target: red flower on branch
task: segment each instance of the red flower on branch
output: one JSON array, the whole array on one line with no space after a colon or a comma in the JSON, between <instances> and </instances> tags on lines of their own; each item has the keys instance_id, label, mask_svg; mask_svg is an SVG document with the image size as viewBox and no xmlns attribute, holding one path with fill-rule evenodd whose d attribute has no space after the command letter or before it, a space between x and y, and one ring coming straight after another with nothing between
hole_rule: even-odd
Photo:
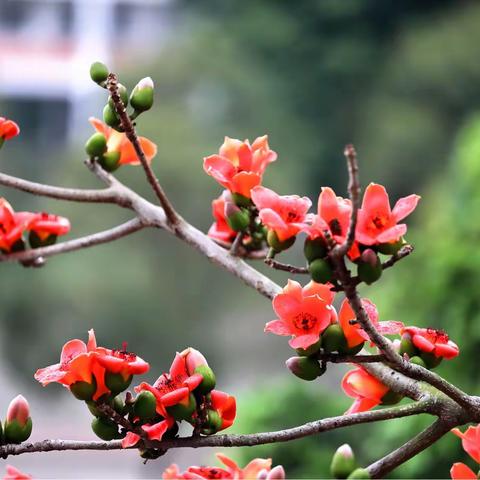
<instances>
[{"instance_id":1,"label":"red flower on branch","mask_svg":"<svg viewBox=\"0 0 480 480\"><path fill-rule=\"evenodd\" d=\"M45 212L41 213L32 214L28 212L20 212L19 215L23 215L29 219L26 230L35 232L42 240L51 235L60 236L68 233L71 227L68 219L60 216L46 213Z\"/></svg>"},{"instance_id":2,"label":"red flower on branch","mask_svg":"<svg viewBox=\"0 0 480 480\"><path fill-rule=\"evenodd\" d=\"M339 322L346 338L348 347L351 348L369 340L369 336L361 327L359 323L350 323L356 321L356 316L348 300L344 299L339 312ZM362 304L369 318L379 333L383 335L389 335L398 334L404 325L402 322L394 321L385 321L379 322L379 317L376 305L368 299L362 299Z\"/></svg>"},{"instance_id":3,"label":"red flower on branch","mask_svg":"<svg viewBox=\"0 0 480 480\"><path fill-rule=\"evenodd\" d=\"M397 223L408 216L415 209L420 198L418 195L412 195L399 199L391 211L388 194L382 185L371 183L367 188L364 195L362 206L358 213L358 219L355 238L360 244L367 245L372 245L397 242L406 232L408 227L404 224Z\"/></svg>"},{"instance_id":4,"label":"red flower on branch","mask_svg":"<svg viewBox=\"0 0 480 480\"><path fill-rule=\"evenodd\" d=\"M146 434L149 440L161 441L165 432L169 429L175 424L175 420L172 418L167 418L154 424L146 424L141 426L142 429ZM136 433L132 432L128 432L122 441L122 448L129 448L135 446L141 439L140 435Z\"/></svg>"},{"instance_id":5,"label":"red flower on branch","mask_svg":"<svg viewBox=\"0 0 480 480\"><path fill-rule=\"evenodd\" d=\"M354 403L350 407L345 414L357 413L370 410L382 402L382 398L390 389L362 368L358 367L346 373L342 381L342 388L347 396L355 399Z\"/></svg>"},{"instance_id":6,"label":"red flower on branch","mask_svg":"<svg viewBox=\"0 0 480 480\"><path fill-rule=\"evenodd\" d=\"M259 217L263 224L276 233L280 241L284 241L295 235L304 228L305 224L306 215L311 205L311 200L306 197L300 197L297 195L291 195L281 196L269 189L264 187L259 186L252 189L252 199L259 211Z\"/></svg>"},{"instance_id":7,"label":"red flower on branch","mask_svg":"<svg viewBox=\"0 0 480 480\"><path fill-rule=\"evenodd\" d=\"M120 153L119 165L140 165L141 163L138 159L135 150L133 146L124 133L119 132L108 126L99 120L91 116L89 120L91 124L97 132L104 134L107 140L107 152L116 152ZM157 153L157 145L145 137L138 137L141 146L145 154L146 159L150 163Z\"/></svg>"},{"instance_id":8,"label":"red flower on branch","mask_svg":"<svg viewBox=\"0 0 480 480\"><path fill-rule=\"evenodd\" d=\"M448 334L440 330L436 330L431 328L421 328L412 326L403 328L401 332L404 336L410 337L413 344L417 349L423 352L431 353L436 357L451 359L459 355L459 348L454 342L450 340Z\"/></svg>"},{"instance_id":9,"label":"red flower on branch","mask_svg":"<svg viewBox=\"0 0 480 480\"><path fill-rule=\"evenodd\" d=\"M231 196L229 190L224 190L218 198L212 201L212 212L215 222L211 226L208 232L208 236L214 239L229 243L232 243L238 233L231 229L227 222L225 211L225 203Z\"/></svg>"},{"instance_id":10,"label":"red flower on branch","mask_svg":"<svg viewBox=\"0 0 480 480\"><path fill-rule=\"evenodd\" d=\"M27 474L22 473L21 471L14 467L10 465L6 465L6 474L3 478L3 480L28 480L33 479L33 477Z\"/></svg>"},{"instance_id":11,"label":"red flower on branch","mask_svg":"<svg viewBox=\"0 0 480 480\"><path fill-rule=\"evenodd\" d=\"M332 303L335 295L330 289L332 285L312 282L303 287L296 281L289 280L287 285L280 294L276 295L272 302L274 311L279 318L266 324L265 331L284 336L293 336L289 343L292 348L307 348L318 341L321 333L325 330L336 317L336 313Z\"/></svg>"},{"instance_id":12,"label":"red flower on branch","mask_svg":"<svg viewBox=\"0 0 480 480\"><path fill-rule=\"evenodd\" d=\"M218 453L217 458L224 464L225 468L211 467L200 467L192 466L188 468L186 472L180 473L178 466L175 464L170 465L164 472L162 476L163 480L188 479L222 479L251 480L257 479L260 480L281 480L285 478L285 473L282 466L271 468L272 460L268 459L257 458L248 463L243 469L238 466L238 464L225 455Z\"/></svg>"},{"instance_id":13,"label":"red flower on branch","mask_svg":"<svg viewBox=\"0 0 480 480\"><path fill-rule=\"evenodd\" d=\"M16 136L20 133L20 129L18 125L13 121L0 116L0 147L4 140L9 140Z\"/></svg>"},{"instance_id":14,"label":"red flower on branch","mask_svg":"<svg viewBox=\"0 0 480 480\"><path fill-rule=\"evenodd\" d=\"M229 395L224 392L217 390L211 390L211 408L218 413L221 420L221 424L217 431L222 430L230 427L234 422L236 415L236 400L234 396Z\"/></svg>"},{"instance_id":15,"label":"red flower on branch","mask_svg":"<svg viewBox=\"0 0 480 480\"><path fill-rule=\"evenodd\" d=\"M475 462L480 463L480 425L469 426L467 430L463 433L457 428L452 429L452 433L462 439L462 446L466 453L468 453ZM455 480L474 479L478 478L476 474L466 465L460 462L453 465L450 471L451 478Z\"/></svg>"},{"instance_id":16,"label":"red flower on branch","mask_svg":"<svg viewBox=\"0 0 480 480\"><path fill-rule=\"evenodd\" d=\"M238 193L250 199L251 193L251 189L261 184L263 174L268 164L276 160L277 154L269 148L267 135L256 139L251 146L248 140L243 141L226 137L224 142L219 150L219 154L210 155L204 159L203 167L206 173L211 176L219 183L233 193Z\"/></svg>"},{"instance_id":17,"label":"red flower on branch","mask_svg":"<svg viewBox=\"0 0 480 480\"><path fill-rule=\"evenodd\" d=\"M10 252L13 246L22 239L23 233L31 219L31 214L15 213L12 207L4 198L0 198L0 249L5 252Z\"/></svg>"}]
</instances>

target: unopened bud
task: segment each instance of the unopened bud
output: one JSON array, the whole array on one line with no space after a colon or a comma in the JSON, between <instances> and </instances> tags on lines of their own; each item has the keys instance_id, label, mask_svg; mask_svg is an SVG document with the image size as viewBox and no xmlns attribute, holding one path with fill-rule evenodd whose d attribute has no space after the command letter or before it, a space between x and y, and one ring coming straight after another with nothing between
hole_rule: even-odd
<instances>
[{"instance_id":1,"label":"unopened bud","mask_svg":"<svg viewBox=\"0 0 480 480\"><path fill-rule=\"evenodd\" d=\"M114 109L108 104L104 106L103 113L103 119L106 124L111 127L117 127L121 124L120 119Z\"/></svg>"},{"instance_id":2,"label":"unopened bud","mask_svg":"<svg viewBox=\"0 0 480 480\"><path fill-rule=\"evenodd\" d=\"M267 480L284 480L286 477L285 471L283 467L284 466L278 465L271 469L269 473L268 471Z\"/></svg>"},{"instance_id":3,"label":"unopened bud","mask_svg":"<svg viewBox=\"0 0 480 480\"><path fill-rule=\"evenodd\" d=\"M133 411L134 415L138 417L142 420L149 420L156 416L156 406L157 404L155 395L149 391L142 391L137 397L134 404Z\"/></svg>"},{"instance_id":4,"label":"unopened bud","mask_svg":"<svg viewBox=\"0 0 480 480\"><path fill-rule=\"evenodd\" d=\"M92 376L92 382L79 381L74 383L70 385L70 391L77 399L85 401L91 400L96 392L97 388L96 380L94 376Z\"/></svg>"},{"instance_id":5,"label":"unopened bud","mask_svg":"<svg viewBox=\"0 0 480 480\"><path fill-rule=\"evenodd\" d=\"M267 243L274 251L278 253L285 250L289 248L295 243L296 237L292 236L282 241L279 240L277 233L273 230L269 230L267 236Z\"/></svg>"},{"instance_id":6,"label":"unopened bud","mask_svg":"<svg viewBox=\"0 0 480 480\"><path fill-rule=\"evenodd\" d=\"M327 260L319 258L311 262L309 266L309 270L311 277L314 282L323 284L327 283L332 280L333 272L332 268L330 264Z\"/></svg>"},{"instance_id":7,"label":"unopened bud","mask_svg":"<svg viewBox=\"0 0 480 480\"><path fill-rule=\"evenodd\" d=\"M20 443L27 440L30 436L32 431L32 421L30 414L29 405L27 401L22 395L19 395L11 401L7 411L7 417L5 421L4 430L5 441L8 443Z\"/></svg>"},{"instance_id":8,"label":"unopened bud","mask_svg":"<svg viewBox=\"0 0 480 480\"><path fill-rule=\"evenodd\" d=\"M327 249L326 244L323 238L319 237L312 240L313 239L306 238L304 245L304 254L309 264L310 263L317 259L325 257L327 253Z\"/></svg>"},{"instance_id":9,"label":"unopened bud","mask_svg":"<svg viewBox=\"0 0 480 480\"><path fill-rule=\"evenodd\" d=\"M368 285L372 284L381 277L383 269L379 258L375 252L371 249L366 249L362 254L359 261L357 269L360 280L364 282Z\"/></svg>"},{"instance_id":10,"label":"unopened bud","mask_svg":"<svg viewBox=\"0 0 480 480\"><path fill-rule=\"evenodd\" d=\"M331 475L336 479L345 479L354 471L356 467L356 463L355 458L353 452L351 448L348 444L344 444L338 448L333 456L330 468Z\"/></svg>"},{"instance_id":11,"label":"unopened bud","mask_svg":"<svg viewBox=\"0 0 480 480\"><path fill-rule=\"evenodd\" d=\"M322 340L322 347L325 353L331 353L343 349L347 348L347 342L341 326L337 323L328 326L322 334L321 336Z\"/></svg>"},{"instance_id":12,"label":"unopened bud","mask_svg":"<svg viewBox=\"0 0 480 480\"><path fill-rule=\"evenodd\" d=\"M309 381L315 380L318 377L323 373L318 360L310 357L291 357L286 361L286 365L289 370L296 376L304 380Z\"/></svg>"},{"instance_id":13,"label":"unopened bud","mask_svg":"<svg viewBox=\"0 0 480 480\"><path fill-rule=\"evenodd\" d=\"M225 211L224 211L227 222L231 229L235 231L242 231L246 229L249 225L250 221L250 217L248 211L240 208L231 202L226 202L225 205Z\"/></svg>"},{"instance_id":14,"label":"unopened bud","mask_svg":"<svg viewBox=\"0 0 480 480\"><path fill-rule=\"evenodd\" d=\"M120 161L121 153L117 151L111 151L107 152L99 158L99 163L102 167L102 168L108 172L112 172L116 170L120 166L119 161Z\"/></svg>"},{"instance_id":15,"label":"unopened bud","mask_svg":"<svg viewBox=\"0 0 480 480\"><path fill-rule=\"evenodd\" d=\"M371 479L371 477L367 470L363 468L357 468L347 477L348 479L367 480Z\"/></svg>"},{"instance_id":16,"label":"unopened bud","mask_svg":"<svg viewBox=\"0 0 480 480\"><path fill-rule=\"evenodd\" d=\"M105 372L105 384L110 391L111 391L113 395L117 395L127 389L130 385L133 379L133 375L128 375L130 376L125 377L120 373Z\"/></svg>"},{"instance_id":17,"label":"unopened bud","mask_svg":"<svg viewBox=\"0 0 480 480\"><path fill-rule=\"evenodd\" d=\"M132 91L130 98L130 104L136 111L141 112L149 110L152 106L154 101L154 83L150 77L146 77L139 81Z\"/></svg>"},{"instance_id":18,"label":"unopened bud","mask_svg":"<svg viewBox=\"0 0 480 480\"><path fill-rule=\"evenodd\" d=\"M93 81L98 84L102 83L102 82L106 81L109 73L109 71L106 65L100 62L95 62L91 65L90 70L90 76Z\"/></svg>"},{"instance_id":19,"label":"unopened bud","mask_svg":"<svg viewBox=\"0 0 480 480\"><path fill-rule=\"evenodd\" d=\"M97 132L90 137L87 141L85 145L85 151L89 157L99 157L104 154L107 150L107 139L103 133Z\"/></svg>"},{"instance_id":20,"label":"unopened bud","mask_svg":"<svg viewBox=\"0 0 480 480\"><path fill-rule=\"evenodd\" d=\"M167 412L178 421L185 420L190 420L197 407L197 403L194 394L190 393L185 400L174 405L166 407Z\"/></svg>"},{"instance_id":21,"label":"unopened bud","mask_svg":"<svg viewBox=\"0 0 480 480\"><path fill-rule=\"evenodd\" d=\"M210 392L215 388L216 382L216 377L212 369L207 365L201 365L195 368L194 372L202 375L203 379L196 389L199 393L204 395Z\"/></svg>"},{"instance_id":22,"label":"unopened bud","mask_svg":"<svg viewBox=\"0 0 480 480\"><path fill-rule=\"evenodd\" d=\"M121 436L119 433L117 424L108 418L100 417L95 417L91 423L91 427L93 431L97 436L103 440L108 441L120 438Z\"/></svg>"}]
</instances>

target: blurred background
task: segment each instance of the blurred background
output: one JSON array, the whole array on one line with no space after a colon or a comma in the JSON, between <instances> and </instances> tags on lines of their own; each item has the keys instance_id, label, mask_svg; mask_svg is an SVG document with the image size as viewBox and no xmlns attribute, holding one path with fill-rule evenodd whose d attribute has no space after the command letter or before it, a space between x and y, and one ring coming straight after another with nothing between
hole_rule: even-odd
<instances>
[{"instance_id":1,"label":"blurred background","mask_svg":"<svg viewBox=\"0 0 480 480\"><path fill-rule=\"evenodd\" d=\"M480 275L480 123L479 2L462 0L296 0L205 0L201 2L182 0L0 0L0 115L17 120L23 133L1 150L1 171L28 179L66 186L99 187L83 164L83 144L92 132L87 120L90 115L100 117L106 94L89 80L88 69L92 61L103 60L131 88L141 77L152 76L156 85L156 107L138 120L138 130L160 146L153 166L173 202L185 218L206 232L212 221L210 203L222 190L202 169L202 157L217 151L225 136L253 139L268 132L271 146L280 156L265 174L264 184L282 193L296 193L316 199L321 186L332 185L339 195L346 195L346 171L342 154L344 143L353 142L358 148L363 183L374 181L385 184L393 200L414 192L424 197L410 221L408 239L417 251L365 292L379 307L381 318L446 329L462 350L460 358L439 367L439 372L470 392L479 394L480 300L477 281ZM58 384L44 389L32 379L35 369L57 362L62 344L70 338L86 338L88 328L94 328L100 344L110 347L128 346L152 364L151 372L143 378L152 382L168 368L176 351L190 345L202 350L217 373L219 388L238 396L238 420L232 431L246 433L283 428L341 413L351 404L338 387L346 368L334 365L320 381L305 383L289 374L283 363L292 353L284 338L263 334L263 325L274 317L270 303L175 239L159 231L144 231L109 245L51 258L43 269L34 270L11 264L2 265L0 296L0 412L18 392L30 399L34 422L33 441L48 438L94 439L87 409ZM429 418L416 418L357 427L289 443L227 452L243 463L258 455L284 465L290 478L328 478L328 463L337 446L349 441L364 466L388 453L426 425ZM174 450L144 466L136 452L35 454L7 460L37 478L158 478L166 465L215 464L214 450ZM16 210L44 210L69 217L73 226L69 239L108 228L129 218L129 212L105 205L78 205L29 196L0 188ZM465 459L457 439L449 435L395 472L397 478L447 478L451 463ZM126 167L118 171L118 178L152 199L140 168ZM286 259L301 262L300 241ZM288 278L280 272L268 273L283 286Z\"/></svg>"}]
</instances>

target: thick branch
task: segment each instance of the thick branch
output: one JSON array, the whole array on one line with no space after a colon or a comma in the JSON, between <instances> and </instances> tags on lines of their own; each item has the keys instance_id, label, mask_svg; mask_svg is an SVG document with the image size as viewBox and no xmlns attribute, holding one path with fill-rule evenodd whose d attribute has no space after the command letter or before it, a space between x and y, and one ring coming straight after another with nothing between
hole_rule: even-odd
<instances>
[{"instance_id":1,"label":"thick branch","mask_svg":"<svg viewBox=\"0 0 480 480\"><path fill-rule=\"evenodd\" d=\"M217 435L202 437L177 438L156 442L156 447L163 450L174 448L226 447L253 446L257 445L289 441L353 425L368 423L421 414L429 412L432 406L430 399L420 402L378 410L328 418L312 422L296 427L279 431L242 435ZM85 442L61 440L45 440L34 443L25 443L18 445L9 444L0 447L0 456L18 455L26 453L45 452L60 450L100 450L121 449L121 441L103 442Z\"/></svg>"},{"instance_id":2,"label":"thick branch","mask_svg":"<svg viewBox=\"0 0 480 480\"><path fill-rule=\"evenodd\" d=\"M456 424L456 422L450 422L439 419L416 436L394 451L367 467L368 472L372 478L383 478L393 470L433 444L451 430Z\"/></svg>"},{"instance_id":3,"label":"thick branch","mask_svg":"<svg viewBox=\"0 0 480 480\"><path fill-rule=\"evenodd\" d=\"M11 261L28 262L37 259L74 251L113 241L133 233L145 227L141 219L135 218L118 226L108 230L50 246L33 249L29 249L21 252L4 255L0 255L0 262Z\"/></svg>"},{"instance_id":4,"label":"thick branch","mask_svg":"<svg viewBox=\"0 0 480 480\"><path fill-rule=\"evenodd\" d=\"M176 225L180 218L171 203L155 175L147 159L143 150L131 119L126 111L125 106L122 101L118 91L118 82L115 74L110 73L107 80L107 87L111 95L112 100L114 104L115 110L119 117L126 136L133 146L137 156L145 172L147 179L155 193L161 205L164 210L169 223L172 225Z\"/></svg>"}]
</instances>

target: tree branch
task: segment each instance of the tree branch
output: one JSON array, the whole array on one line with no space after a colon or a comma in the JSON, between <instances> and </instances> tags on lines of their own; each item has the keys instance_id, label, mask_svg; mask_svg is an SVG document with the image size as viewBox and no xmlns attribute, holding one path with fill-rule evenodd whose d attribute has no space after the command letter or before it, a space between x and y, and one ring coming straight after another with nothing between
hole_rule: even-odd
<instances>
[{"instance_id":1,"label":"tree branch","mask_svg":"<svg viewBox=\"0 0 480 480\"><path fill-rule=\"evenodd\" d=\"M295 274L309 274L309 271L307 267L298 267L293 265L287 264L282 263L277 261L272 258L266 258L264 261L265 264L270 267L277 270L289 272Z\"/></svg>"},{"instance_id":2,"label":"tree branch","mask_svg":"<svg viewBox=\"0 0 480 480\"><path fill-rule=\"evenodd\" d=\"M356 364L373 363L381 363L385 362L385 356L381 354L377 355L369 354L364 354L349 355L330 353L319 353L317 358L324 361L334 363L352 363Z\"/></svg>"},{"instance_id":3,"label":"tree branch","mask_svg":"<svg viewBox=\"0 0 480 480\"><path fill-rule=\"evenodd\" d=\"M3 255L0 255L0 262L12 261L29 262L42 257L42 258L86 248L110 242L131 234L145 227L141 219L135 218L118 226L108 230L50 246L33 249L29 249L21 252Z\"/></svg>"},{"instance_id":4,"label":"tree branch","mask_svg":"<svg viewBox=\"0 0 480 480\"><path fill-rule=\"evenodd\" d=\"M421 414L430 412L432 405L431 399L406 405L393 407L372 411L328 418L312 422L296 427L278 431L243 435L217 435L170 439L159 442L151 442L157 449L166 450L174 448L231 447L251 446L281 442L285 442L353 425L368 423ZM45 440L36 443L11 444L0 446L0 456L6 458L10 455L17 455L28 453L45 452L63 450L113 450L121 449L121 441L102 442L94 441Z\"/></svg>"}]
</instances>

